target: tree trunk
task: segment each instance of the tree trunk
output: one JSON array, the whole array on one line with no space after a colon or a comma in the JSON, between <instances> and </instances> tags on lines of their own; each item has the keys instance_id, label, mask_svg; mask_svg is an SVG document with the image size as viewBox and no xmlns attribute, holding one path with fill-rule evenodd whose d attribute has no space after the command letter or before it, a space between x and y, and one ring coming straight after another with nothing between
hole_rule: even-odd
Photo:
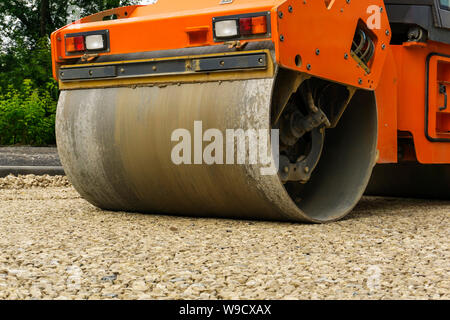
<instances>
[{"instance_id":1,"label":"tree trunk","mask_svg":"<svg viewBox=\"0 0 450 320\"><path fill-rule=\"evenodd\" d=\"M49 0L40 0L40 14L39 18L40 22L40 37L44 37L48 35L48 24L50 17L50 9Z\"/></svg>"}]
</instances>

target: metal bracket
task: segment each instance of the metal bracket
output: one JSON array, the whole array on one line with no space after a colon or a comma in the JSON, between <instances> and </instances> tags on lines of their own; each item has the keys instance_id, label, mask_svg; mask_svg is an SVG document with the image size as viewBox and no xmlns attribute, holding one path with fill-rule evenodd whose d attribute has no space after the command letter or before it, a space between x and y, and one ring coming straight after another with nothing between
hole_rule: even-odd
<instances>
[{"instance_id":1,"label":"metal bracket","mask_svg":"<svg viewBox=\"0 0 450 320\"><path fill-rule=\"evenodd\" d=\"M61 81L85 80L115 78L127 78L166 75L166 74L179 75L197 73L201 73L220 72L238 70L262 70L268 68L270 60L266 52L256 52L254 53L245 53L211 56L189 57L182 57L174 59L166 59L146 61L139 61L123 62L107 64L103 63L97 64L69 66L62 67L59 72L59 77Z\"/></svg>"},{"instance_id":2,"label":"metal bracket","mask_svg":"<svg viewBox=\"0 0 450 320\"><path fill-rule=\"evenodd\" d=\"M282 182L285 183L289 181L299 181L302 183L307 183L310 179L312 173L316 167L319 161L322 154L324 144L325 136L325 130L322 128L316 128L311 131L312 139L312 148L307 157L300 160L295 163L291 163L288 157L284 156L285 155L280 156L280 171L279 175Z\"/></svg>"}]
</instances>

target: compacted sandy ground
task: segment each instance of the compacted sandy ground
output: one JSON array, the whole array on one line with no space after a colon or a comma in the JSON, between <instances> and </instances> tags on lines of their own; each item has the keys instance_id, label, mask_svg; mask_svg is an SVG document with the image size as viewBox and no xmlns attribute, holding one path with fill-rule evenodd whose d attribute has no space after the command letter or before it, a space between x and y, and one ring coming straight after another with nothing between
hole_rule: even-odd
<instances>
[{"instance_id":1,"label":"compacted sandy ground","mask_svg":"<svg viewBox=\"0 0 450 320\"><path fill-rule=\"evenodd\" d=\"M109 299L113 298L124 299L315 299L403 299L450 299L450 202L377 198L364 198L347 220L331 224L319 225L184 218L107 212L99 210L83 200L63 177L10 177L0 180L0 299Z\"/></svg>"}]
</instances>

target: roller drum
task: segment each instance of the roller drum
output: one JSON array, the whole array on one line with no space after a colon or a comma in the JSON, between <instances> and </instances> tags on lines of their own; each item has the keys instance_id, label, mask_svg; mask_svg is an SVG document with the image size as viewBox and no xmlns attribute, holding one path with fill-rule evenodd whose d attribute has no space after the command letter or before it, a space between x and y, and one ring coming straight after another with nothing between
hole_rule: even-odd
<instances>
[{"instance_id":1,"label":"roller drum","mask_svg":"<svg viewBox=\"0 0 450 320\"><path fill-rule=\"evenodd\" d=\"M214 128L224 132L228 129L271 129L272 94L277 90L274 79L196 83L177 85L68 90L61 92L57 113L56 133L60 157L68 177L80 194L87 200L102 209L160 214L288 221L324 222L337 220L349 213L359 200L365 190L375 162L377 135L376 107L372 92L358 92L336 128L327 130L323 155L310 181L305 185L289 183L285 186L277 175L262 175L259 164L232 165L210 164L175 165L171 159L172 149L176 143L172 142L172 133L177 129L188 129L192 134L194 144L194 121L202 121L203 131Z\"/></svg>"}]
</instances>

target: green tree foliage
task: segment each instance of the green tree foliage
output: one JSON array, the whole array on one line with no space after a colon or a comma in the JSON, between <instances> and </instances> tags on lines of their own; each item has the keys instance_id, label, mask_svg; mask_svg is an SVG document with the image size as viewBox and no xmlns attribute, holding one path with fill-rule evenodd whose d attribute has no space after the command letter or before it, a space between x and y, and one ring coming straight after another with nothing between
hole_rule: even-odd
<instances>
[{"instance_id":1,"label":"green tree foliage","mask_svg":"<svg viewBox=\"0 0 450 320\"><path fill-rule=\"evenodd\" d=\"M78 6L81 10L81 14L85 16L108 9L133 4L138 0L2 0L0 3L0 24L1 32L7 34L11 39L24 38L28 44L35 44L41 37L47 37L55 30L67 24L68 17L68 13L70 6Z\"/></svg>"},{"instance_id":2,"label":"green tree foliage","mask_svg":"<svg viewBox=\"0 0 450 320\"><path fill-rule=\"evenodd\" d=\"M81 15L85 16L108 9L133 4L138 0L0 0L0 144L28 143L39 144L54 144L54 115L58 92L56 84L52 77L50 46L50 34L55 30L69 23L70 7L75 5L81 9Z\"/></svg>"},{"instance_id":3,"label":"green tree foliage","mask_svg":"<svg viewBox=\"0 0 450 320\"><path fill-rule=\"evenodd\" d=\"M0 144L4 145L11 144L25 144L44 145L54 143L55 139L54 127L55 123L56 102L49 92L53 91L54 87L49 87L44 90L35 89L31 80L25 80L19 90L11 86L5 95L0 95ZM50 82L49 86L53 86Z\"/></svg>"}]
</instances>

